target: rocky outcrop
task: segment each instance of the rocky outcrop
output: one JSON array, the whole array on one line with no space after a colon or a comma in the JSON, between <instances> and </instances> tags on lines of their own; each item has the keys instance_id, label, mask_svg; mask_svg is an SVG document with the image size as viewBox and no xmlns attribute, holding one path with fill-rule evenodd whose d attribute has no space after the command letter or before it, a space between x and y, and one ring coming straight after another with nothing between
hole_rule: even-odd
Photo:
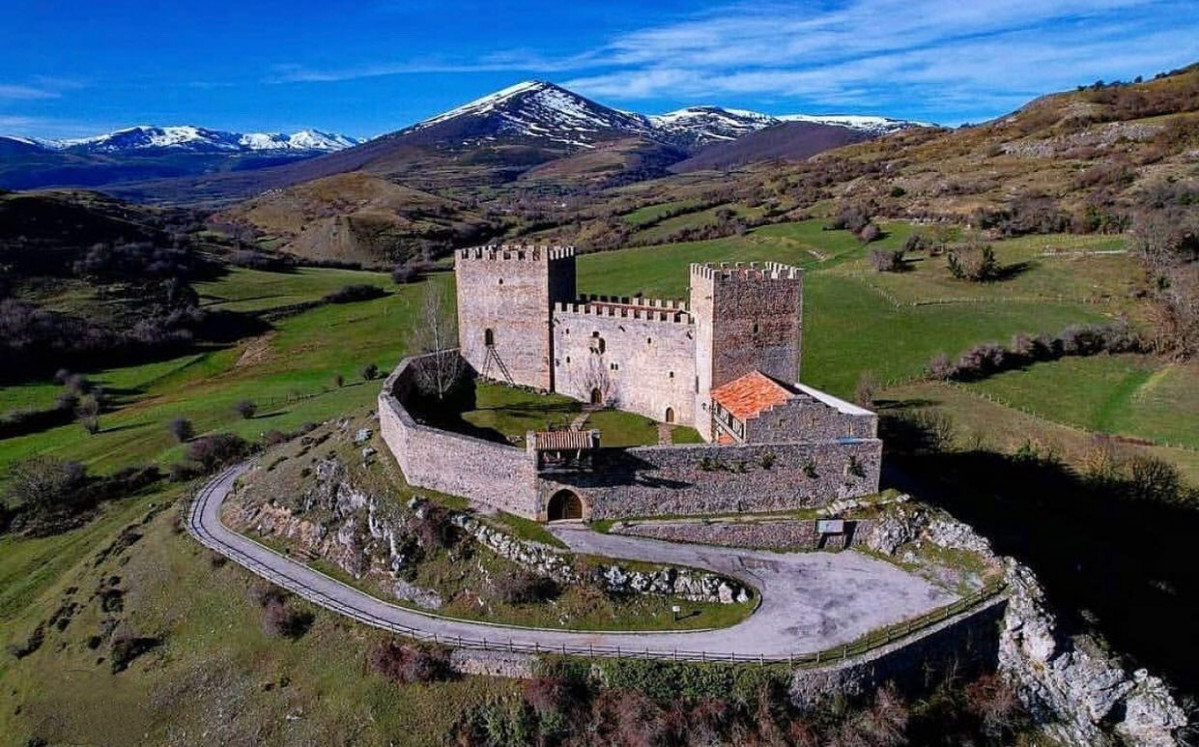
<instances>
[{"instance_id":1,"label":"rocky outcrop","mask_svg":"<svg viewBox=\"0 0 1199 747\"><path fill-rule=\"evenodd\" d=\"M431 504L418 498L410 501L405 512L390 502L378 500L352 484L344 464L334 458L317 461L307 488L287 505L257 498L250 487L242 490L236 501L226 502L226 521L232 526L248 530L264 537L276 537L300 546L307 554L327 560L358 579L370 575L383 579L395 598L428 609L439 609L445 602L437 592L411 584L401 576L421 549L409 523L425 518ZM447 512L447 520L478 543L518 565L563 584L592 583L613 594L641 593L674 596L690 601L730 604L748 602L753 592L739 581L701 570L665 566L643 571L612 563L579 563L574 555L539 543L519 539L464 513Z\"/></svg>"},{"instance_id":2,"label":"rocky outcrop","mask_svg":"<svg viewBox=\"0 0 1199 747\"><path fill-rule=\"evenodd\" d=\"M1174 734L1188 723L1186 716L1163 681L1142 669L1131 673L1089 637L1064 635L1032 570L1012 559L996 557L988 541L967 525L932 509L909 502L892 507L874 522L863 541L868 548L892 556L910 542L927 542L947 548L967 551L1003 565L1008 602L1001 626L998 654L998 670L1015 684L1030 712L1051 736L1065 744L1087 747L1119 744L1121 740L1151 747L1165 747L1177 744Z\"/></svg>"},{"instance_id":3,"label":"rocky outcrop","mask_svg":"<svg viewBox=\"0 0 1199 747\"><path fill-rule=\"evenodd\" d=\"M572 554L538 543L522 540L492 527L467 514L454 514L451 521L474 539L498 554L537 573L551 578L560 583L571 584L589 581L596 583L610 593L644 593L679 597L686 600L727 604L748 602L752 597L751 591L738 581L702 570L664 566L649 571L633 570L617 564L580 565Z\"/></svg>"},{"instance_id":4,"label":"rocky outcrop","mask_svg":"<svg viewBox=\"0 0 1199 747\"><path fill-rule=\"evenodd\" d=\"M350 482L344 464L335 459L325 459L314 464L313 477L304 491L286 505L270 500L257 500L252 487L239 490L238 500L225 502L225 520L231 526L252 532L263 537L284 539L314 557L320 557L357 578L373 575L388 579L395 598L428 609L438 609L443 603L438 593L411 585L397 577L413 560L417 544L406 526L406 518L389 503L379 501Z\"/></svg>"},{"instance_id":5,"label":"rocky outcrop","mask_svg":"<svg viewBox=\"0 0 1199 747\"><path fill-rule=\"evenodd\" d=\"M1056 620L1045 602L1044 591L1030 569L1008 558L1006 575L1010 591L1008 610L1000 637L999 668L1020 686L1026 704L1055 738L1072 745L1099 745L1118 744L1116 735L1138 745L1169 747L1176 744L1173 734L1187 724L1187 718L1162 680L1142 669L1130 674L1117 661L1085 636L1070 638L1060 635Z\"/></svg>"}]
</instances>

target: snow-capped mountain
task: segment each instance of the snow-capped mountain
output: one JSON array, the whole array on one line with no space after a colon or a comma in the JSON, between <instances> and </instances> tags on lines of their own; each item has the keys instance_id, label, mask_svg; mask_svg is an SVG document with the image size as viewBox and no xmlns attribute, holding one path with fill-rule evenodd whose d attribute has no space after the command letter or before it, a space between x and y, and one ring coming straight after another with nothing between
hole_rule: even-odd
<instances>
[{"instance_id":1,"label":"snow-capped mountain","mask_svg":"<svg viewBox=\"0 0 1199 747\"><path fill-rule=\"evenodd\" d=\"M277 133L238 133L186 125L165 127L149 126L136 126L93 137L58 140L31 140L24 138L11 138L38 145L45 149L81 153L107 154L162 149L201 153L239 153L288 151L331 152L358 145L360 141L343 135L326 133L314 130L303 130L290 135Z\"/></svg>"},{"instance_id":2,"label":"snow-capped mountain","mask_svg":"<svg viewBox=\"0 0 1199 747\"><path fill-rule=\"evenodd\" d=\"M626 136L639 136L691 151L710 144L728 141L789 121L812 122L878 135L921 124L883 117L850 115L796 115L774 116L751 111L713 106L694 106L663 114L648 116L607 107L554 84L542 81L525 81L480 98L425 120L394 135L412 143L438 143L466 146L503 136L545 141L561 146L591 148L599 141Z\"/></svg>"},{"instance_id":3,"label":"snow-capped mountain","mask_svg":"<svg viewBox=\"0 0 1199 747\"><path fill-rule=\"evenodd\" d=\"M567 146L590 148L598 141L609 139L615 134L652 135L653 129L647 118L607 107L548 82L526 81L488 95L423 121L396 134L414 141L424 141L434 139L461 140L463 144L503 136L526 137Z\"/></svg>"},{"instance_id":4,"label":"snow-capped mountain","mask_svg":"<svg viewBox=\"0 0 1199 747\"><path fill-rule=\"evenodd\" d=\"M778 124L779 120L771 116L739 109L727 109L715 106L694 106L659 115L651 115L647 118L656 131L676 141L693 146L700 146L715 142L732 140L753 132Z\"/></svg>"},{"instance_id":5,"label":"snow-capped mountain","mask_svg":"<svg viewBox=\"0 0 1199 747\"><path fill-rule=\"evenodd\" d=\"M928 123L878 116L856 115L815 115L794 114L777 116L778 121L789 122L808 122L842 127L879 136L907 128L933 126Z\"/></svg>"},{"instance_id":6,"label":"snow-capped mountain","mask_svg":"<svg viewBox=\"0 0 1199 747\"><path fill-rule=\"evenodd\" d=\"M751 111L710 106L691 107L660 115L652 115L647 118L658 131L677 139L692 139L694 144L700 146L716 142L732 140L786 122L805 122L840 127L879 136L910 127L928 126L924 123L878 116L852 115L813 115L799 114L774 116Z\"/></svg>"}]
</instances>

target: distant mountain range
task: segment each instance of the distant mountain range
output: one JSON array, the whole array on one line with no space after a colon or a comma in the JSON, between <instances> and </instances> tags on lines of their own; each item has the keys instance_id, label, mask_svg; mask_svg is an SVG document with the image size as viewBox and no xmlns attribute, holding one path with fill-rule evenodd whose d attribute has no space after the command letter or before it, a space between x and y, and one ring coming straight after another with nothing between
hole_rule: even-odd
<instances>
[{"instance_id":1,"label":"distant mountain range","mask_svg":"<svg viewBox=\"0 0 1199 747\"><path fill-rule=\"evenodd\" d=\"M51 141L0 136L0 188L19 189L60 186L99 187L130 199L180 201L235 199L321 177L361 170L430 189L450 185L506 182L547 163L569 159L543 175L608 184L661 176L673 168L728 168L767 159L799 160L826 149L922 124L882 117L797 115L777 116L713 106L698 106L651 116L610 108L549 82L527 80L395 132L368 141L312 130L284 134L228 132L193 126L156 127L139 126L89 138ZM750 136L756 136L741 148L733 145Z\"/></svg>"},{"instance_id":2,"label":"distant mountain range","mask_svg":"<svg viewBox=\"0 0 1199 747\"><path fill-rule=\"evenodd\" d=\"M321 153L331 152L358 145L363 141L351 137L314 130L302 130L293 134L269 133L238 133L185 125L164 127L150 126L137 126L91 137L55 140L0 136L0 141L7 140L25 146L27 150L35 150L84 154L113 154L171 149L196 153L246 153L280 151L295 151Z\"/></svg>"}]
</instances>

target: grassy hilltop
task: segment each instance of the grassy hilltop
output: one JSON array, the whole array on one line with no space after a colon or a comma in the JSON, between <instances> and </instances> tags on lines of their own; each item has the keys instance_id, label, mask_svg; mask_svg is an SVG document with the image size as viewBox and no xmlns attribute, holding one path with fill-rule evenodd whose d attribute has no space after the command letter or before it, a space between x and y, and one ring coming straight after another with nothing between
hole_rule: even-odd
<instances>
[{"instance_id":1,"label":"grassy hilltop","mask_svg":"<svg viewBox=\"0 0 1199 747\"><path fill-rule=\"evenodd\" d=\"M39 650L22 659L0 659L7 704L0 712L0 732L63 738L86 733L121 742L148 734L161 743L208 728L204 710L223 703L236 715L222 733L282 743L303 734L371 742L400 726L434 744L449 727L453 708L514 692L511 682L470 679L395 693L388 681L361 668L375 634L316 610L313 629L295 644L262 634L248 573L215 561L179 530L177 504L189 486L167 484L108 505L85 527L42 539L0 538L0 609L9 641L18 643L62 608ZM1049 236L995 243L1000 264L1028 263L1019 276L1004 282L980 287L949 279L942 258L924 258L911 273L892 276L869 271L866 250L846 232L824 232L811 222L767 227L741 237L585 256L580 261L581 291L681 295L688 261L770 259L799 263L807 269L804 380L850 397L861 372L869 370L886 385L875 397L886 409L940 411L956 425L946 449L954 453L1013 454L1028 442L1055 449L1066 464L1082 465L1091 441L1086 428L1106 428L1146 442L1125 447L1166 458L1196 480L1199 462L1181 413L1194 412L1194 368L1131 355L1066 358L963 385L928 383L920 378L926 362L939 351L955 355L975 343L1131 314L1121 287L1132 259L1120 254L1053 254L1053 248L1111 250L1119 239ZM316 300L349 283L379 285L390 295L354 304L321 305L276 319L269 332L240 342L146 364L84 372L120 395L94 436L73 424L0 442L0 462L7 466L36 452L81 461L97 473L146 462L168 465L182 454L164 427L171 417L188 416L200 434L227 430L249 438L370 408L379 385L358 375L370 363L386 370L404 354L422 284L396 287L382 274L326 269L278 273L239 269L198 285L203 305L262 314ZM162 640L159 646L116 675L88 643L104 620L116 618L118 630ZM35 405L53 397L56 384L31 382L0 389L0 410ZM1160 667L1152 648L1105 616L1099 626ZM111 576L123 594L120 613L103 612L96 591ZM912 227L892 222L882 245L898 246ZM259 404L255 417L244 420L232 406L245 397ZM187 709L154 693L185 693ZM305 718L289 726L284 715L303 711ZM362 707L371 714L371 726L361 726ZM1187 448L1149 445L1155 439ZM443 274L424 282L450 282Z\"/></svg>"}]
</instances>

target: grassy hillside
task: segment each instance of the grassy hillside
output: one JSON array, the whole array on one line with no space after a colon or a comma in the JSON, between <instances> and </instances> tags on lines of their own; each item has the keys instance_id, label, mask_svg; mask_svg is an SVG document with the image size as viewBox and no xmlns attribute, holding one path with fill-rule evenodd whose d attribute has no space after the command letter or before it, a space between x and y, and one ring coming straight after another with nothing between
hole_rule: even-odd
<instances>
[{"instance_id":1,"label":"grassy hillside","mask_svg":"<svg viewBox=\"0 0 1199 747\"><path fill-rule=\"evenodd\" d=\"M42 647L24 658L0 655L4 705L0 710L0 733L59 741L179 743L204 733L220 742L293 743L299 741L381 743L401 733L413 743L441 744L458 710L512 694L517 686L503 680L470 680L400 688L369 672L365 660L376 634L317 610L310 631L295 642L265 634L249 576L232 565L216 563L177 528L177 504L193 486L164 483L147 493L106 504L95 522L46 539L0 536L0 618L6 644L23 644L37 625L75 604L65 623L49 624ZM894 384L877 395L884 413L935 409L953 422L944 462L929 466L934 478L959 474L965 460L996 460L1006 468L1028 441L1062 460L1057 470L1081 469L1093 451L1096 428L1192 448L1126 443L1120 449L1166 459L1199 483L1199 460L1188 436L1196 369L1128 356L1063 359L961 386L919 380L928 358L989 340L1005 342L1016 332L1057 331L1070 323L1137 315L1125 285L1133 260L1121 254L1055 253L1121 249L1118 238L1049 236L994 243L1001 265L1027 264L1019 272L993 284L972 284L946 277L943 257L925 258L907 274L889 275L868 270L867 248L846 231L823 231L816 220L759 227L742 236L589 255L580 259L580 289L585 292L685 296L688 261L772 259L800 264L806 275L804 381L850 397L863 370ZM144 462L171 463L183 452L164 427L176 415L191 418L199 432L231 431L250 438L372 407L379 381L363 382L358 374L369 362L387 370L403 355L422 285L394 287L383 274L322 269L275 273L239 269L196 285L202 307L268 314L274 328L263 335L146 364L85 372L116 395L95 436L72 424L0 442L0 470L36 453L81 460L98 473ZM1039 556L1001 512L976 518L1005 542L997 549L1033 559L1047 572L1053 598L1103 612L1091 621L1134 658L1172 675L1185 675L1190 654L1164 658L1136 618L1121 624L1099 585L1073 595L1064 559ZM1136 559L1120 553L1104 569L1122 595L1153 594L1155 624L1173 626L1185 619L1165 587L1184 595L1191 582L1156 565L1153 578L1131 573ZM379 284L391 293L381 299L272 315L351 283ZM110 671L109 631L162 640L118 675ZM46 380L0 389L0 411L49 402L60 388ZM1067 538L1050 501L1038 498L1018 514L1024 527L1045 525ZM979 505L1012 506L978 487L987 483L952 483L963 512ZM912 227L884 222L884 247L901 246ZM103 609L102 583L121 590L121 610ZM240 398L258 402L258 413L247 421L233 410ZM141 538L99 557L129 526ZM1097 559L1096 546L1070 543L1076 558ZM1101 496L1091 513L1107 516L1112 510ZM1029 496L1030 481L1005 493Z\"/></svg>"},{"instance_id":2,"label":"grassy hillside","mask_svg":"<svg viewBox=\"0 0 1199 747\"><path fill-rule=\"evenodd\" d=\"M353 262L369 265L395 265L430 252L435 254L453 243L483 242L494 229L492 220L459 201L408 188L360 171L325 178L269 193L216 216L216 220L249 224L262 233L260 241L266 246L307 260Z\"/></svg>"}]
</instances>

